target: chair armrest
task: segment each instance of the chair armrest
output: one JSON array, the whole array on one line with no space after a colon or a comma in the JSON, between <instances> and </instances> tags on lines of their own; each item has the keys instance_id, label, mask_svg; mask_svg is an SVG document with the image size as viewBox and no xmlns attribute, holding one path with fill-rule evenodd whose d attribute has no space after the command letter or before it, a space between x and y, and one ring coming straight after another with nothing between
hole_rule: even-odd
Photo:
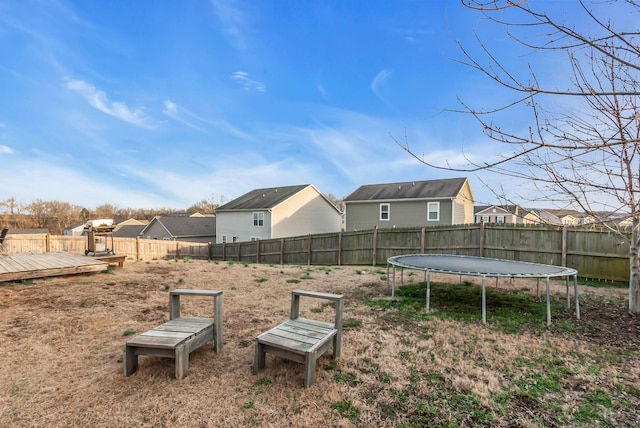
<instances>
[{"instance_id":1,"label":"chair armrest","mask_svg":"<svg viewBox=\"0 0 640 428\"><path fill-rule=\"evenodd\" d=\"M335 311L336 311L334 324L334 328L340 331L342 327L342 317L344 304L343 300L344 296L342 295L326 293L301 290L292 290L291 313L290 319L296 319L299 317L300 301L300 296L323 299L335 302Z\"/></svg>"},{"instance_id":2,"label":"chair armrest","mask_svg":"<svg viewBox=\"0 0 640 428\"><path fill-rule=\"evenodd\" d=\"M170 318L171 320L180 318L181 314L180 305L180 296L184 295L195 296L204 296L213 297L214 301L214 314L217 318L220 315L217 313L222 311L222 299L218 299L218 297L222 297L223 292L216 290L188 289L176 289L169 292L170 298L169 306Z\"/></svg>"}]
</instances>

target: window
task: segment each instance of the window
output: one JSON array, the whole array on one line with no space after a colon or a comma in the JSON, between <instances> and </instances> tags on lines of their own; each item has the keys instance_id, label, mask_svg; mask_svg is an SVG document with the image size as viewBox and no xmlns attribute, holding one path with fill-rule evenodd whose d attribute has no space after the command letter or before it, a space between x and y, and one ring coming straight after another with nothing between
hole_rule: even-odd
<instances>
[{"instance_id":1,"label":"window","mask_svg":"<svg viewBox=\"0 0 640 428\"><path fill-rule=\"evenodd\" d=\"M254 212L253 215L253 226L256 227L263 227L264 225L264 213L262 212Z\"/></svg>"},{"instance_id":2,"label":"window","mask_svg":"<svg viewBox=\"0 0 640 428\"><path fill-rule=\"evenodd\" d=\"M238 241L238 237L237 236L233 236L232 238L232 242L235 243Z\"/></svg>"},{"instance_id":3,"label":"window","mask_svg":"<svg viewBox=\"0 0 640 428\"><path fill-rule=\"evenodd\" d=\"M496 223L500 224L504 224L505 222L505 216L497 216L496 219Z\"/></svg>"},{"instance_id":4,"label":"window","mask_svg":"<svg viewBox=\"0 0 640 428\"><path fill-rule=\"evenodd\" d=\"M427 205L427 220L430 221L439 221L439 202L428 202Z\"/></svg>"},{"instance_id":5,"label":"window","mask_svg":"<svg viewBox=\"0 0 640 428\"><path fill-rule=\"evenodd\" d=\"M258 237L252 236L250 237L250 241L258 241L259 239Z\"/></svg>"},{"instance_id":6,"label":"window","mask_svg":"<svg viewBox=\"0 0 640 428\"><path fill-rule=\"evenodd\" d=\"M490 221L490 217L487 215L483 215L482 218L482 222L487 223L491 222Z\"/></svg>"},{"instance_id":7,"label":"window","mask_svg":"<svg viewBox=\"0 0 640 428\"><path fill-rule=\"evenodd\" d=\"M221 236L222 242L223 244L227 242L227 235L223 235Z\"/></svg>"},{"instance_id":8,"label":"window","mask_svg":"<svg viewBox=\"0 0 640 428\"><path fill-rule=\"evenodd\" d=\"M380 221L389 221L390 217L390 205L388 204L380 204Z\"/></svg>"}]
</instances>

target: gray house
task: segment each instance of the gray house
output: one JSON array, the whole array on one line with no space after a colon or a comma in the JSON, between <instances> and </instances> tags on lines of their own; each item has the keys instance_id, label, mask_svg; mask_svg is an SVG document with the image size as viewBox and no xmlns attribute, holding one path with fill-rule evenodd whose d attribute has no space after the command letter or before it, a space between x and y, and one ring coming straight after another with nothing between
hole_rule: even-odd
<instances>
[{"instance_id":1,"label":"gray house","mask_svg":"<svg viewBox=\"0 0 640 428\"><path fill-rule=\"evenodd\" d=\"M345 198L346 224L346 231L365 230L377 227L384 228L447 225L473 223L474 219L474 198L467 178L445 179L369 185L362 186Z\"/></svg>"},{"instance_id":2,"label":"gray house","mask_svg":"<svg viewBox=\"0 0 640 428\"><path fill-rule=\"evenodd\" d=\"M215 242L216 236L216 217L168 216L156 216L140 231L140 236L145 239L169 240L173 241L178 240L192 242Z\"/></svg>"},{"instance_id":3,"label":"gray house","mask_svg":"<svg viewBox=\"0 0 640 428\"><path fill-rule=\"evenodd\" d=\"M217 223L217 243L236 242L333 232L339 232L341 227L341 212L314 186L310 184L269 188L255 189L221 206L216 209Z\"/></svg>"}]
</instances>

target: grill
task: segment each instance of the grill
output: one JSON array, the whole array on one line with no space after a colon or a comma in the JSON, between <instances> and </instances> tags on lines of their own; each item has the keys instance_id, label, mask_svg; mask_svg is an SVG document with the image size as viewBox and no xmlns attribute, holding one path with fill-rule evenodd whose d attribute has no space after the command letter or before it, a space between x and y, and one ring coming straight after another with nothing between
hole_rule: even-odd
<instances>
[{"instance_id":1,"label":"grill","mask_svg":"<svg viewBox=\"0 0 640 428\"><path fill-rule=\"evenodd\" d=\"M114 255L114 249L113 231L116 226L110 225L101 225L96 227L92 226L86 226L84 230L87 234L88 240L87 250L85 251L85 255L94 256Z\"/></svg>"}]
</instances>

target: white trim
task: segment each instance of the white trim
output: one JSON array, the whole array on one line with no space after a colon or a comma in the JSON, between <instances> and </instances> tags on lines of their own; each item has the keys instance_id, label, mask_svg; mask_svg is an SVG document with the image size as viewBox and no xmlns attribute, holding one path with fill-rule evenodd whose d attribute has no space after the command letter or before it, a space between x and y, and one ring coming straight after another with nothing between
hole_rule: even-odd
<instances>
[{"instance_id":1,"label":"white trim","mask_svg":"<svg viewBox=\"0 0 640 428\"><path fill-rule=\"evenodd\" d=\"M427 221L440 221L440 203L441 202L438 201L434 202L427 202ZM429 207L434 204L437 208L436 212L437 218L433 219L430 218L430 211Z\"/></svg>"},{"instance_id":2,"label":"white trim","mask_svg":"<svg viewBox=\"0 0 640 428\"><path fill-rule=\"evenodd\" d=\"M379 220L382 221L390 221L390 204L388 203L380 203L379 206ZM383 218L383 206L386 206L386 210L387 218Z\"/></svg>"}]
</instances>

